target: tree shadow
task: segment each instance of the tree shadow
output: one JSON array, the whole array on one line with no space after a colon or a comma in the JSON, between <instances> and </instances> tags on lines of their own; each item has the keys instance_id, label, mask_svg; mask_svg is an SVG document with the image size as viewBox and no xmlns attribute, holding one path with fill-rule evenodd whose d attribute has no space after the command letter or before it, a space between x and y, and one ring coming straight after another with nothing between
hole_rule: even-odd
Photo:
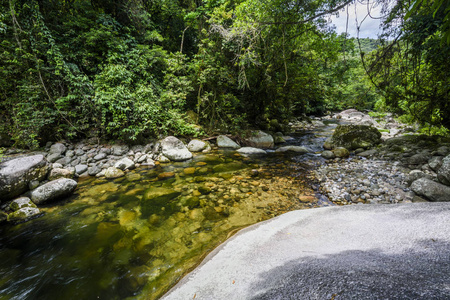
<instances>
[{"instance_id":1,"label":"tree shadow","mask_svg":"<svg viewBox=\"0 0 450 300\"><path fill-rule=\"evenodd\" d=\"M383 253L379 248L368 251L347 251L336 254L329 255L323 258L312 257L291 261L260 276L260 280L253 285L251 289L254 297L248 297L253 300L298 299L427 299L450 299L450 242L428 239L418 242L408 253L395 254Z\"/></svg>"}]
</instances>

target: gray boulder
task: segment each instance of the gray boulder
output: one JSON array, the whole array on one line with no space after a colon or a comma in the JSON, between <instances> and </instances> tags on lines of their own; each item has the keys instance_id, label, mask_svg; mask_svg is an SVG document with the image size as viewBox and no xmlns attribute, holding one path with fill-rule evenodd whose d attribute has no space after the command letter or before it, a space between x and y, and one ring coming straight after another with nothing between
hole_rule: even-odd
<instances>
[{"instance_id":1,"label":"gray boulder","mask_svg":"<svg viewBox=\"0 0 450 300\"><path fill-rule=\"evenodd\" d=\"M418 153L408 158L407 161L409 165L414 165L418 166L427 163L430 157L431 156L427 153Z\"/></svg>"},{"instance_id":2,"label":"gray boulder","mask_svg":"<svg viewBox=\"0 0 450 300\"><path fill-rule=\"evenodd\" d=\"M375 149L372 149L368 150L358 153L358 156L365 157L369 157L374 155L377 154L377 150Z\"/></svg>"},{"instance_id":3,"label":"gray boulder","mask_svg":"<svg viewBox=\"0 0 450 300\"><path fill-rule=\"evenodd\" d=\"M363 148L365 149L373 147L381 142L381 134L376 128L364 125L339 125L335 130L332 137L332 141L333 145L339 147L343 147L349 150L354 150L359 148Z\"/></svg>"},{"instance_id":4,"label":"gray boulder","mask_svg":"<svg viewBox=\"0 0 450 300\"><path fill-rule=\"evenodd\" d=\"M251 147L243 147L237 150L237 152L238 152L245 155L254 155L263 154L267 154L267 152L265 150L257 148Z\"/></svg>"},{"instance_id":5,"label":"gray boulder","mask_svg":"<svg viewBox=\"0 0 450 300\"><path fill-rule=\"evenodd\" d=\"M173 136L169 136L162 140L160 142L161 151L162 155L173 161L184 161L192 158L192 154L187 148L182 141L181 141L177 138Z\"/></svg>"},{"instance_id":6,"label":"gray boulder","mask_svg":"<svg viewBox=\"0 0 450 300\"><path fill-rule=\"evenodd\" d=\"M448 155L442 160L442 164L438 171L437 176L439 181L444 184L446 185L450 185L450 155Z\"/></svg>"},{"instance_id":7,"label":"gray boulder","mask_svg":"<svg viewBox=\"0 0 450 300\"><path fill-rule=\"evenodd\" d=\"M431 180L432 179L430 175L424 173L423 171L415 169L417 170L415 170L410 171L410 172L406 178L406 182L410 185L415 181L421 178L426 178Z\"/></svg>"},{"instance_id":8,"label":"gray boulder","mask_svg":"<svg viewBox=\"0 0 450 300\"><path fill-rule=\"evenodd\" d=\"M434 181L427 178L421 178L414 181L411 185L411 189L417 194L426 198L431 201L450 201L450 187L447 186Z\"/></svg>"},{"instance_id":9,"label":"gray boulder","mask_svg":"<svg viewBox=\"0 0 450 300\"><path fill-rule=\"evenodd\" d=\"M98 161L106 158L107 156L108 155L104 152L100 152L100 153L94 156L93 159L94 161Z\"/></svg>"},{"instance_id":10,"label":"gray boulder","mask_svg":"<svg viewBox=\"0 0 450 300\"><path fill-rule=\"evenodd\" d=\"M83 164L79 164L81 165L76 165L75 168L75 173L78 175L82 174L88 170L88 166Z\"/></svg>"},{"instance_id":11,"label":"gray boulder","mask_svg":"<svg viewBox=\"0 0 450 300\"><path fill-rule=\"evenodd\" d=\"M259 130L257 131L252 131L250 136L247 138L245 140L246 145L257 148L273 148L274 146L274 141L273 137L269 134Z\"/></svg>"},{"instance_id":12,"label":"gray boulder","mask_svg":"<svg viewBox=\"0 0 450 300\"><path fill-rule=\"evenodd\" d=\"M102 170L98 165L94 165L94 166L88 168L88 173L90 176L94 176L101 172Z\"/></svg>"},{"instance_id":13,"label":"gray boulder","mask_svg":"<svg viewBox=\"0 0 450 300\"><path fill-rule=\"evenodd\" d=\"M46 158L48 162L53 163L62 158L63 156L59 153L49 153Z\"/></svg>"},{"instance_id":14,"label":"gray boulder","mask_svg":"<svg viewBox=\"0 0 450 300\"><path fill-rule=\"evenodd\" d=\"M200 152L204 150L209 146L207 142L198 139L194 139L189 142L187 146L187 149L192 152Z\"/></svg>"},{"instance_id":15,"label":"gray boulder","mask_svg":"<svg viewBox=\"0 0 450 300\"><path fill-rule=\"evenodd\" d=\"M62 155L67 149L67 148L64 144L60 143L54 143L50 148L49 153L56 153Z\"/></svg>"},{"instance_id":16,"label":"gray boulder","mask_svg":"<svg viewBox=\"0 0 450 300\"><path fill-rule=\"evenodd\" d=\"M235 142L228 137L223 135L219 135L217 138L217 145L219 148L238 149L241 147Z\"/></svg>"},{"instance_id":17,"label":"gray boulder","mask_svg":"<svg viewBox=\"0 0 450 300\"><path fill-rule=\"evenodd\" d=\"M34 155L32 156L22 157L7 161L0 164L0 202L3 200L9 200L19 195L28 190L28 185L30 181L35 180L40 181L45 178L49 170L49 166L43 155Z\"/></svg>"},{"instance_id":18,"label":"gray boulder","mask_svg":"<svg viewBox=\"0 0 450 300\"><path fill-rule=\"evenodd\" d=\"M135 162L140 164L141 163L145 162L147 159L147 154L137 153L135 156Z\"/></svg>"},{"instance_id":19,"label":"gray boulder","mask_svg":"<svg viewBox=\"0 0 450 300\"><path fill-rule=\"evenodd\" d=\"M35 204L39 204L43 203L70 195L74 191L77 186L77 182L75 180L66 178L59 178L59 179L51 181L37 188L30 193L30 198Z\"/></svg>"},{"instance_id":20,"label":"gray boulder","mask_svg":"<svg viewBox=\"0 0 450 300\"><path fill-rule=\"evenodd\" d=\"M114 167L121 170L125 170L129 169L130 170L135 168L135 163L131 160L128 158L122 158L121 160L117 161L114 165Z\"/></svg>"},{"instance_id":21,"label":"gray boulder","mask_svg":"<svg viewBox=\"0 0 450 300\"><path fill-rule=\"evenodd\" d=\"M275 150L275 152L293 152L301 154L309 153L313 152L312 150L307 148L308 147L300 146L283 146L285 147L281 147Z\"/></svg>"},{"instance_id":22,"label":"gray boulder","mask_svg":"<svg viewBox=\"0 0 450 300\"><path fill-rule=\"evenodd\" d=\"M443 157L441 156L433 156L428 162L429 167L434 171L436 172L441 168L443 161Z\"/></svg>"},{"instance_id":23,"label":"gray boulder","mask_svg":"<svg viewBox=\"0 0 450 300\"><path fill-rule=\"evenodd\" d=\"M115 145L111 147L112 156L113 155L120 156L124 155L129 151L129 147L125 145Z\"/></svg>"},{"instance_id":24,"label":"gray boulder","mask_svg":"<svg viewBox=\"0 0 450 300\"><path fill-rule=\"evenodd\" d=\"M71 157L63 157L59 159L54 163L58 163L65 166L70 164L72 160L75 160Z\"/></svg>"}]
</instances>

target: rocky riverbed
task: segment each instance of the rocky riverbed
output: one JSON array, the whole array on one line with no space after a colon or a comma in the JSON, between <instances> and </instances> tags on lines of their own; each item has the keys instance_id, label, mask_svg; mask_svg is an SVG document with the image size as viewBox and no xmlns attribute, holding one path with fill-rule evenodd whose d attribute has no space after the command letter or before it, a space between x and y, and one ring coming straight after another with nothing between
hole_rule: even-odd
<instances>
[{"instance_id":1,"label":"rocky riverbed","mask_svg":"<svg viewBox=\"0 0 450 300\"><path fill-rule=\"evenodd\" d=\"M321 155L327 159L313 172L318 182L319 190L333 202L339 204L359 204L363 203L378 204L419 202L430 201L450 201L449 173L450 161L450 139L438 136L412 135L413 128L394 122L390 119L378 122L367 115L353 110L348 110L335 115L332 119L340 120L345 124L352 126L370 125L382 132L379 141L371 144L373 135L363 141L354 138L350 140L354 144L342 142L351 151L342 153L341 148L333 146L330 138L324 142L324 148L334 148L333 151L323 151ZM324 125L320 123L323 119L310 124L309 131ZM362 148L358 144L367 142L369 146ZM354 140L358 140L355 146ZM340 140L333 135L336 140Z\"/></svg>"}]
</instances>

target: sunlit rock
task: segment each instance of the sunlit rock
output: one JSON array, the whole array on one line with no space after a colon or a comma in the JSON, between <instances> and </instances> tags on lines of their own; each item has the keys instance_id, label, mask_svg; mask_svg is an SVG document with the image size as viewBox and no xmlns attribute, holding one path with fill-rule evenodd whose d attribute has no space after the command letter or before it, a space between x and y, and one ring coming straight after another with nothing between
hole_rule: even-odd
<instances>
[{"instance_id":1,"label":"sunlit rock","mask_svg":"<svg viewBox=\"0 0 450 300\"><path fill-rule=\"evenodd\" d=\"M217 144L218 147L221 148L235 149L239 149L240 147L238 144L228 137L224 135L219 135L216 140Z\"/></svg>"},{"instance_id":2,"label":"sunlit rock","mask_svg":"<svg viewBox=\"0 0 450 300\"><path fill-rule=\"evenodd\" d=\"M111 179L118 178L123 176L126 174L123 171L114 167L110 167L105 170L104 175L106 178Z\"/></svg>"},{"instance_id":3,"label":"sunlit rock","mask_svg":"<svg viewBox=\"0 0 450 300\"><path fill-rule=\"evenodd\" d=\"M174 136L170 136L160 141L161 147L161 152L164 156L173 161L184 161L189 159L192 158L192 154L184 144L184 143L175 137Z\"/></svg>"},{"instance_id":4,"label":"sunlit rock","mask_svg":"<svg viewBox=\"0 0 450 300\"><path fill-rule=\"evenodd\" d=\"M40 204L49 201L58 199L70 195L74 191L77 186L77 182L75 180L66 178L59 178L61 179L54 180L47 183L38 187L30 193L31 197L30 197L32 201L36 204Z\"/></svg>"},{"instance_id":5,"label":"sunlit rock","mask_svg":"<svg viewBox=\"0 0 450 300\"><path fill-rule=\"evenodd\" d=\"M27 191L29 182L33 180L39 181L45 178L49 170L49 166L43 155L32 155L34 156L21 157L4 162L0 164L0 201L11 199Z\"/></svg>"}]
</instances>

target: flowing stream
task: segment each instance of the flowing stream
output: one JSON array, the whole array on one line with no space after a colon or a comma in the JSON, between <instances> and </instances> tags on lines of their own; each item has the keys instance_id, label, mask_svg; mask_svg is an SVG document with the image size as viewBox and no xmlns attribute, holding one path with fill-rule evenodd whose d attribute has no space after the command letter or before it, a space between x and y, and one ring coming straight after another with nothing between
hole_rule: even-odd
<instances>
[{"instance_id":1,"label":"flowing stream","mask_svg":"<svg viewBox=\"0 0 450 300\"><path fill-rule=\"evenodd\" d=\"M43 208L44 215L31 221L13 226L7 225L0 227L0 299L157 299L186 273L197 265L205 255L239 229L292 210L333 205L314 191L307 172L322 161L317 154L280 154L272 152L265 156L251 157L242 156L234 151L215 151L208 154L197 154L190 162L162 164L153 169L139 168L116 180L96 179L82 179L73 197L49 205ZM287 144L294 145L305 145L316 151L320 150L324 139L331 133L328 125L320 130L295 134Z\"/></svg>"}]
</instances>

